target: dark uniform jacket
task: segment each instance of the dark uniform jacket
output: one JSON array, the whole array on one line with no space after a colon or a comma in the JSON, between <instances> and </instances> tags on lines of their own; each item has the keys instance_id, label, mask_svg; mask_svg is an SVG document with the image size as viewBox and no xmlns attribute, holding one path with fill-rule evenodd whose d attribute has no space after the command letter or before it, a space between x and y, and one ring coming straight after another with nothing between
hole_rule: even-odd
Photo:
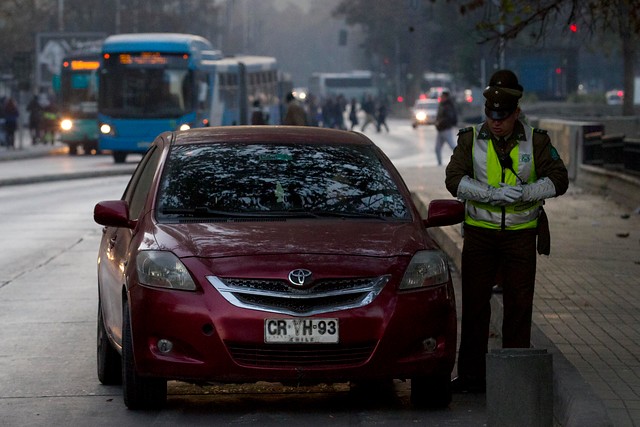
<instances>
[{"instance_id":1,"label":"dark uniform jacket","mask_svg":"<svg viewBox=\"0 0 640 427\"><path fill-rule=\"evenodd\" d=\"M568 187L569 183L567 170L557 151L553 146L546 131L535 128L533 135L534 162L537 178L548 177L554 184L557 196L564 194ZM458 135L458 144L454 151L446 170L445 184L449 192L456 198L457 191L460 181L465 175L475 179L473 167L473 128L469 127L461 130ZM495 136L492 139L498 154L507 154L517 145L519 140L526 138L522 121L517 121L511 135L503 146L497 143ZM480 135L485 136L491 136L489 129L485 122L481 128Z\"/></svg>"}]
</instances>

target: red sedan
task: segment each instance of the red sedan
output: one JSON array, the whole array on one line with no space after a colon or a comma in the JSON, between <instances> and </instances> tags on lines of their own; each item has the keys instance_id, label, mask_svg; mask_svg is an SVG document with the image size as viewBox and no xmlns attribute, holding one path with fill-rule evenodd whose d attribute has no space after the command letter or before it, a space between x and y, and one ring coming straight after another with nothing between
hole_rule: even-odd
<instances>
[{"instance_id":1,"label":"red sedan","mask_svg":"<svg viewBox=\"0 0 640 427\"><path fill-rule=\"evenodd\" d=\"M130 408L160 407L167 399L167 379L191 382L245 382L268 381L297 384L337 382L371 382L410 378L413 404L440 408L451 402L450 379L456 352L456 308L447 258L427 233L427 227L455 224L463 219L463 206L455 200L432 201L427 219L422 220L400 175L379 148L361 133L308 127L238 126L187 130L159 135L138 165L121 200L99 202L94 209L94 220L105 228L98 256L99 297L97 351L99 381L105 384L122 383L125 403Z\"/></svg>"}]
</instances>

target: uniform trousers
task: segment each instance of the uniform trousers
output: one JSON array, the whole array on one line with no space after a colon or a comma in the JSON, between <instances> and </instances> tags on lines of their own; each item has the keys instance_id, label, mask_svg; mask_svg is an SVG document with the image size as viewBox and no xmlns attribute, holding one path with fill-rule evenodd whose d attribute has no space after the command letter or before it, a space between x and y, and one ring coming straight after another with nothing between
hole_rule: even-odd
<instances>
[{"instance_id":1,"label":"uniform trousers","mask_svg":"<svg viewBox=\"0 0 640 427\"><path fill-rule=\"evenodd\" d=\"M461 338L458 359L458 376L471 379L484 380L486 375L485 356L488 350L489 327L491 314L490 302L499 267L503 278L503 315L502 336L503 348L530 348L532 312L536 267L536 229L508 231L493 230L464 225L464 242L462 254L462 309Z\"/></svg>"}]
</instances>

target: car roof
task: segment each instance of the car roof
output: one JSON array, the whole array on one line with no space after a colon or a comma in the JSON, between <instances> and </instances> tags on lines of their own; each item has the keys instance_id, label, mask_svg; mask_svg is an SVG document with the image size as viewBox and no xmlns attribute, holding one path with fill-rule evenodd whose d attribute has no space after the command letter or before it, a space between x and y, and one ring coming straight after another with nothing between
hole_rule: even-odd
<instances>
[{"instance_id":1,"label":"car roof","mask_svg":"<svg viewBox=\"0 0 640 427\"><path fill-rule=\"evenodd\" d=\"M236 142L249 143L253 142L268 143L278 143L339 144L360 145L365 146L374 145L372 141L361 133L325 128L306 126L219 126L193 129L173 132L172 144L179 145L219 142Z\"/></svg>"},{"instance_id":2,"label":"car roof","mask_svg":"<svg viewBox=\"0 0 640 427\"><path fill-rule=\"evenodd\" d=\"M429 98L430 99L420 99L416 101L415 106L434 106L439 104L439 102L437 99L433 99Z\"/></svg>"}]
</instances>

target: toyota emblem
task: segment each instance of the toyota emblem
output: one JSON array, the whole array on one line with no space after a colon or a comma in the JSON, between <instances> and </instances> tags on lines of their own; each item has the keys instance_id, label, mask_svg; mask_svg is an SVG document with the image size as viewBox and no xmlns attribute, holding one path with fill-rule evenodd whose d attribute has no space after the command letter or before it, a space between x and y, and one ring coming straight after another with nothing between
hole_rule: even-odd
<instances>
[{"instance_id":1,"label":"toyota emblem","mask_svg":"<svg viewBox=\"0 0 640 427\"><path fill-rule=\"evenodd\" d=\"M301 287L305 286L311 282L312 272L306 269L296 269L289 272L288 278L289 282L293 285Z\"/></svg>"}]
</instances>

